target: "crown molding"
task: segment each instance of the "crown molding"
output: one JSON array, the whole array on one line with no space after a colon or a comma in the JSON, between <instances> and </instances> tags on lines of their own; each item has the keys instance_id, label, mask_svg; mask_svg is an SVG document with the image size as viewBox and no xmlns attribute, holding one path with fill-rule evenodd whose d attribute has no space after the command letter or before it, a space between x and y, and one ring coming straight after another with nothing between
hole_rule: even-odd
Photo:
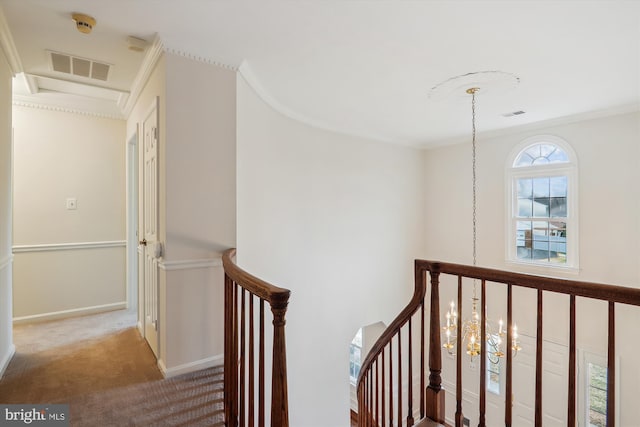
<instances>
[{"instance_id":1,"label":"crown molding","mask_svg":"<svg viewBox=\"0 0 640 427\"><path fill-rule=\"evenodd\" d=\"M37 81L36 76L23 72L21 73L20 73L23 78L26 87L30 95L34 95L38 93L39 93L39 86Z\"/></svg>"},{"instance_id":2,"label":"crown molding","mask_svg":"<svg viewBox=\"0 0 640 427\"><path fill-rule=\"evenodd\" d=\"M164 52L174 55L181 56L196 61L212 65L235 72L239 72L239 67L231 65L209 58L190 53L186 51L171 47L167 47L157 34L148 50L131 87L129 97L124 97L118 101L118 106L122 110L125 117L129 117L134 106L142 92L158 61Z\"/></svg>"},{"instance_id":3,"label":"crown molding","mask_svg":"<svg viewBox=\"0 0 640 427\"><path fill-rule=\"evenodd\" d=\"M478 132L478 138L488 139L539 131L545 131L553 127L568 125L580 122L600 119L614 116L637 113L640 112L640 104L627 104L605 109L585 112L572 115L554 118L523 124L501 129ZM450 138L416 145L416 148L428 150L468 143L470 142L469 136Z\"/></svg>"},{"instance_id":4,"label":"crown molding","mask_svg":"<svg viewBox=\"0 0 640 427\"><path fill-rule=\"evenodd\" d=\"M152 43L148 48L139 70L132 84L129 96L118 101L118 106L123 112L124 116L128 118L134 106L142 92L149 78L165 49L164 44L158 35L156 35Z\"/></svg>"},{"instance_id":5,"label":"crown molding","mask_svg":"<svg viewBox=\"0 0 640 427\"><path fill-rule=\"evenodd\" d=\"M59 112L75 114L100 118L122 120L126 117L122 115L97 112L67 107L56 104L48 104L40 102L36 99L32 99L30 96L20 95L14 95L12 102L13 106L38 109Z\"/></svg>"},{"instance_id":6,"label":"crown molding","mask_svg":"<svg viewBox=\"0 0 640 427\"><path fill-rule=\"evenodd\" d=\"M0 6L0 46L5 55L14 76L24 70L19 56L10 30L3 11Z\"/></svg>"},{"instance_id":7,"label":"crown molding","mask_svg":"<svg viewBox=\"0 0 640 427\"><path fill-rule=\"evenodd\" d=\"M212 65L234 72L238 72L240 67L224 63L220 61L202 56L178 49L169 47L165 47L165 52L171 54L187 58L195 61Z\"/></svg>"}]
</instances>

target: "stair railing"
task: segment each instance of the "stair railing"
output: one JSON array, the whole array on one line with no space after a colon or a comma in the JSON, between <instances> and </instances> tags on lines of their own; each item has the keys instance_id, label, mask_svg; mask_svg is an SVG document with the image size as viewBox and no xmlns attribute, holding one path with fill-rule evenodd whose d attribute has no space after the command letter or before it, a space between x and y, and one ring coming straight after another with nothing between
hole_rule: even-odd
<instances>
[{"instance_id":1,"label":"stair railing","mask_svg":"<svg viewBox=\"0 0 640 427\"><path fill-rule=\"evenodd\" d=\"M533 423L537 427L542 426L543 412L542 398L543 370L542 364L543 336L543 298L545 292L569 295L569 336L567 400L567 426L577 426L576 401L576 296L608 302L607 404L606 426L615 426L616 383L615 304L640 305L640 289L604 284L558 279L455 264L415 260L415 292L410 302L385 331L374 345L362 364L357 386L358 398L358 418L360 426L414 426L414 400L419 400L419 419L427 418L440 423L445 422L444 390L441 385L442 355L439 290L442 276L452 276L457 284L458 311L462 308L462 296L463 278L478 280L481 286L480 319L486 319L486 284L491 283L505 285L507 292L507 332L506 349L511 349L513 341L513 289L517 287L537 290L535 389L534 415ZM458 339L456 355L455 427L463 426L462 387L462 339ZM512 426L513 367L511 351L506 351L506 372L504 422L507 427ZM486 345L482 345L480 354L479 427L485 427L486 409ZM429 383L425 388L425 327L424 316L428 272L431 286L429 325ZM417 357L419 368L419 396L414 399L412 365ZM412 318L419 316L419 346L415 352L413 345ZM486 321L481 321L481 337L486 336ZM457 330L462 330L462 314L457 319ZM407 367L408 373L403 375L402 367ZM403 335L408 342L402 346ZM404 364L401 351L405 351Z\"/></svg>"},{"instance_id":2,"label":"stair railing","mask_svg":"<svg viewBox=\"0 0 640 427\"><path fill-rule=\"evenodd\" d=\"M424 271L419 270L416 263L414 293L409 303L391 323L375 343L362 363L357 383L358 409L358 426L363 427L404 425L411 426L415 423L414 414L413 376L414 364L414 332L413 327L414 317L418 317L419 337L419 364L416 368L419 374L419 390L425 390L425 359L424 355L425 343L425 312L424 301L426 289L424 278ZM426 395L419 392L419 416L424 419L426 412ZM403 392L406 388L407 395L403 405ZM406 342L406 348L402 344L403 334ZM403 365L407 373L403 379ZM405 362L402 356L403 348L405 352Z\"/></svg>"},{"instance_id":3,"label":"stair railing","mask_svg":"<svg viewBox=\"0 0 640 427\"><path fill-rule=\"evenodd\" d=\"M222 260L225 273L224 344L224 397L225 423L227 427L252 426L264 427L266 418L265 409L266 404L265 385L266 370L265 363L265 302L269 304L272 314L273 333L272 348L270 423L272 427L289 427L285 332L285 316L290 294L289 290L277 287L255 277L241 269L234 262L236 249L229 249L223 255ZM256 334L256 314L258 318Z\"/></svg>"}]
</instances>

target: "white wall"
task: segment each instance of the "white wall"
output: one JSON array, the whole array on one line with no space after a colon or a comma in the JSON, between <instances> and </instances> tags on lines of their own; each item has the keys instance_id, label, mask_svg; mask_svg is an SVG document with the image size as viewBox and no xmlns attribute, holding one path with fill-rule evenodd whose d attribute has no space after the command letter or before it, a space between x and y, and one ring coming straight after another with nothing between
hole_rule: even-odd
<instances>
[{"instance_id":1,"label":"white wall","mask_svg":"<svg viewBox=\"0 0 640 427\"><path fill-rule=\"evenodd\" d=\"M11 248L12 240L12 145L11 131L12 111L11 107L12 91L12 73L3 52L0 51L0 379L15 350L12 338L12 256Z\"/></svg>"},{"instance_id":2,"label":"white wall","mask_svg":"<svg viewBox=\"0 0 640 427\"><path fill-rule=\"evenodd\" d=\"M282 116L264 103L242 78L238 81L238 254L240 266L261 278L292 291L287 318L287 351L289 379L289 402L291 426L336 426L349 424L349 344L359 326L380 321L389 323L409 300L413 289L413 259L422 256L424 211L422 155L419 150L390 145L337 134L310 127Z\"/></svg>"},{"instance_id":3,"label":"white wall","mask_svg":"<svg viewBox=\"0 0 640 427\"><path fill-rule=\"evenodd\" d=\"M557 135L567 141L577 153L579 172L579 236L580 270L574 274L548 270L541 273L578 280L593 281L640 288L639 258L640 254L640 187L640 169L638 165L640 154L640 114L633 113L516 132L505 136L478 139L478 265L529 272L505 261L506 206L505 183L505 169L507 158L516 145L527 137L543 134ZM425 153L426 191L429 199L426 208L427 258L471 264L471 150L470 143L431 150ZM621 357L621 425L633 425L640 413L633 400L640 390L636 380L640 375L635 356L638 347L623 342L623 336L637 343L637 335L629 325L638 325L640 310L618 305L618 351ZM606 357L606 304L578 299L578 347ZM568 298L545 294L545 313L544 338L565 345L568 341ZM515 292L514 310L521 333L535 337L535 292ZM506 316L506 307L495 298L506 298L505 290L493 289L494 301L489 314ZM453 286L442 289L443 304L453 297Z\"/></svg>"},{"instance_id":4,"label":"white wall","mask_svg":"<svg viewBox=\"0 0 640 427\"><path fill-rule=\"evenodd\" d=\"M175 54L166 54L166 156L165 160L166 198L166 251L162 265L166 272L161 283L165 317L163 334L166 345L162 354L165 370L169 375L181 372L193 365L204 366L214 363L222 364L224 347L223 323L224 301L223 285L224 279L220 258L222 252L236 245L236 72Z\"/></svg>"},{"instance_id":5,"label":"white wall","mask_svg":"<svg viewBox=\"0 0 640 427\"><path fill-rule=\"evenodd\" d=\"M164 254L159 263L159 365L165 375L170 376L216 364L223 364L223 272L220 260L221 252L235 245L236 222L235 179L236 77L235 72L210 64L193 60L177 54L164 53L160 58L130 116L127 125L129 135L133 134L157 95L159 99L160 134L159 151L159 228L160 240L164 245Z\"/></svg>"},{"instance_id":6,"label":"white wall","mask_svg":"<svg viewBox=\"0 0 640 427\"><path fill-rule=\"evenodd\" d=\"M88 307L122 305L126 298L125 293L125 121L42 109L15 106L13 114L14 138L14 208L13 240L15 253L14 274L14 316L19 319L24 318L31 319L71 310L82 310ZM66 198L77 198L77 210L66 210ZM61 244L80 244L81 248L73 249L54 247ZM99 247L106 242L116 247ZM54 245L45 250L39 245Z\"/></svg>"}]
</instances>

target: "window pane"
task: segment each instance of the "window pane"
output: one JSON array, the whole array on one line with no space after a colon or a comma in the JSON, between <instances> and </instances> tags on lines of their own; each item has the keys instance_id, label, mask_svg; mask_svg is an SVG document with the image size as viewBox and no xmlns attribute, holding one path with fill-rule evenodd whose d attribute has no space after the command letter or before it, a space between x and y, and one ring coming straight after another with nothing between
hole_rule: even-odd
<instances>
[{"instance_id":1,"label":"window pane","mask_svg":"<svg viewBox=\"0 0 640 427\"><path fill-rule=\"evenodd\" d=\"M567 248L566 221L573 212L569 212L569 168L546 168L549 164L570 162L567 152L553 142L541 142L527 147L518 154L513 165L514 169L520 167L527 168L526 174L532 174L527 177L512 176L512 190L510 202L513 210L512 218L515 222L515 238L512 237L510 254L514 253L518 260L555 264L567 264ZM540 169L533 172L528 171L534 169ZM521 221L529 218L532 221Z\"/></svg>"},{"instance_id":2,"label":"window pane","mask_svg":"<svg viewBox=\"0 0 640 427\"><path fill-rule=\"evenodd\" d=\"M522 167L529 166L533 163L533 158L529 155L526 153L521 153L518 157L514 163L514 167Z\"/></svg>"},{"instance_id":3,"label":"window pane","mask_svg":"<svg viewBox=\"0 0 640 427\"><path fill-rule=\"evenodd\" d=\"M546 218L549 217L549 207L550 201L548 197L544 197L542 198L535 198L533 205L533 215L536 217L542 217Z\"/></svg>"},{"instance_id":4,"label":"window pane","mask_svg":"<svg viewBox=\"0 0 640 427\"><path fill-rule=\"evenodd\" d=\"M589 427L606 427L606 414L602 414L592 410L589 411L589 416L590 420L589 423Z\"/></svg>"},{"instance_id":5,"label":"window pane","mask_svg":"<svg viewBox=\"0 0 640 427\"><path fill-rule=\"evenodd\" d=\"M550 197L567 197L567 183L568 181L566 176L562 176L558 177L550 177Z\"/></svg>"},{"instance_id":6,"label":"window pane","mask_svg":"<svg viewBox=\"0 0 640 427\"><path fill-rule=\"evenodd\" d=\"M529 177L524 179L517 179L517 198L531 198L533 194L533 181Z\"/></svg>"},{"instance_id":7,"label":"window pane","mask_svg":"<svg viewBox=\"0 0 640 427\"><path fill-rule=\"evenodd\" d=\"M556 145L548 143L542 143L540 144L536 144L527 148L520 153L514 162L514 167L525 167L533 165L556 163L566 163L570 161L567 154L563 149Z\"/></svg>"},{"instance_id":8,"label":"window pane","mask_svg":"<svg viewBox=\"0 0 640 427\"><path fill-rule=\"evenodd\" d=\"M358 347L362 347L362 328L359 328L359 329L354 337L352 341L352 344L356 345Z\"/></svg>"},{"instance_id":9,"label":"window pane","mask_svg":"<svg viewBox=\"0 0 640 427\"><path fill-rule=\"evenodd\" d=\"M545 157L539 157L535 159L534 158L533 165L541 165L548 164L549 162L549 160Z\"/></svg>"},{"instance_id":10,"label":"window pane","mask_svg":"<svg viewBox=\"0 0 640 427\"><path fill-rule=\"evenodd\" d=\"M531 239L532 222L530 221L517 221L517 233L518 239Z\"/></svg>"},{"instance_id":11,"label":"window pane","mask_svg":"<svg viewBox=\"0 0 640 427\"><path fill-rule=\"evenodd\" d=\"M567 197L552 197L550 200L550 217L567 217Z\"/></svg>"},{"instance_id":12,"label":"window pane","mask_svg":"<svg viewBox=\"0 0 640 427\"><path fill-rule=\"evenodd\" d=\"M602 366L597 365L589 362L589 386L599 388L606 391L607 385L607 368Z\"/></svg>"},{"instance_id":13,"label":"window pane","mask_svg":"<svg viewBox=\"0 0 640 427\"><path fill-rule=\"evenodd\" d=\"M532 257L531 245L531 241L522 242L522 246L520 245L520 241L518 241L517 254L517 259L530 260Z\"/></svg>"},{"instance_id":14,"label":"window pane","mask_svg":"<svg viewBox=\"0 0 640 427\"><path fill-rule=\"evenodd\" d=\"M534 160L539 157L540 157L540 146L539 144L535 144L537 145L532 146L525 150L526 155L527 154Z\"/></svg>"},{"instance_id":15,"label":"window pane","mask_svg":"<svg viewBox=\"0 0 640 427\"><path fill-rule=\"evenodd\" d=\"M518 202L518 211L517 216L522 217L528 218L533 216L533 200L529 198L525 199L520 199L519 197Z\"/></svg>"},{"instance_id":16,"label":"window pane","mask_svg":"<svg viewBox=\"0 0 640 427\"><path fill-rule=\"evenodd\" d=\"M533 224L533 239L536 241L548 241L548 231L549 223L545 221L534 221Z\"/></svg>"},{"instance_id":17,"label":"window pane","mask_svg":"<svg viewBox=\"0 0 640 427\"><path fill-rule=\"evenodd\" d=\"M606 405L607 395L606 391L598 388L590 387L589 392L589 399L590 407L591 411L594 411L601 414L606 414Z\"/></svg>"},{"instance_id":18,"label":"window pane","mask_svg":"<svg viewBox=\"0 0 640 427\"><path fill-rule=\"evenodd\" d=\"M588 388L589 422L590 426L606 426L607 379L607 371L606 367L590 363L588 365L588 378L589 384Z\"/></svg>"},{"instance_id":19,"label":"window pane","mask_svg":"<svg viewBox=\"0 0 640 427\"><path fill-rule=\"evenodd\" d=\"M565 151L560 148L556 146L556 150L548 156L549 161L552 163L565 163L569 161L568 157Z\"/></svg>"},{"instance_id":20,"label":"window pane","mask_svg":"<svg viewBox=\"0 0 640 427\"><path fill-rule=\"evenodd\" d=\"M540 144L540 153L541 157L548 158L558 149L555 145L551 144Z\"/></svg>"},{"instance_id":21,"label":"window pane","mask_svg":"<svg viewBox=\"0 0 640 427\"><path fill-rule=\"evenodd\" d=\"M547 177L543 178L537 178L533 179L533 189L534 197L539 198L546 197L547 199L550 195L549 187L550 183L550 178Z\"/></svg>"}]
</instances>

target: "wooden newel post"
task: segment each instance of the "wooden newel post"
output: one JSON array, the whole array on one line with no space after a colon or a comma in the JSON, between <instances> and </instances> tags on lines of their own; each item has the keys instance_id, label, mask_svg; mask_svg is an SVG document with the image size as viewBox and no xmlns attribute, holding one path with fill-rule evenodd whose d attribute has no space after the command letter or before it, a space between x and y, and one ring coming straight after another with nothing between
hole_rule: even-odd
<instances>
[{"instance_id":1,"label":"wooden newel post","mask_svg":"<svg viewBox=\"0 0 640 427\"><path fill-rule=\"evenodd\" d=\"M439 423L444 423L445 411L445 393L441 386L441 368L442 370L441 355L440 324L439 301L439 272L433 270L430 274L431 278L431 310L429 348L429 368L430 372L429 379L429 384L426 390L426 416Z\"/></svg>"},{"instance_id":2,"label":"wooden newel post","mask_svg":"<svg viewBox=\"0 0 640 427\"><path fill-rule=\"evenodd\" d=\"M285 316L288 302L288 294L286 299L281 302L273 302L271 308L273 315L273 324L274 330L273 345L272 384L271 427L289 427L288 410L287 368L286 365Z\"/></svg>"}]
</instances>

